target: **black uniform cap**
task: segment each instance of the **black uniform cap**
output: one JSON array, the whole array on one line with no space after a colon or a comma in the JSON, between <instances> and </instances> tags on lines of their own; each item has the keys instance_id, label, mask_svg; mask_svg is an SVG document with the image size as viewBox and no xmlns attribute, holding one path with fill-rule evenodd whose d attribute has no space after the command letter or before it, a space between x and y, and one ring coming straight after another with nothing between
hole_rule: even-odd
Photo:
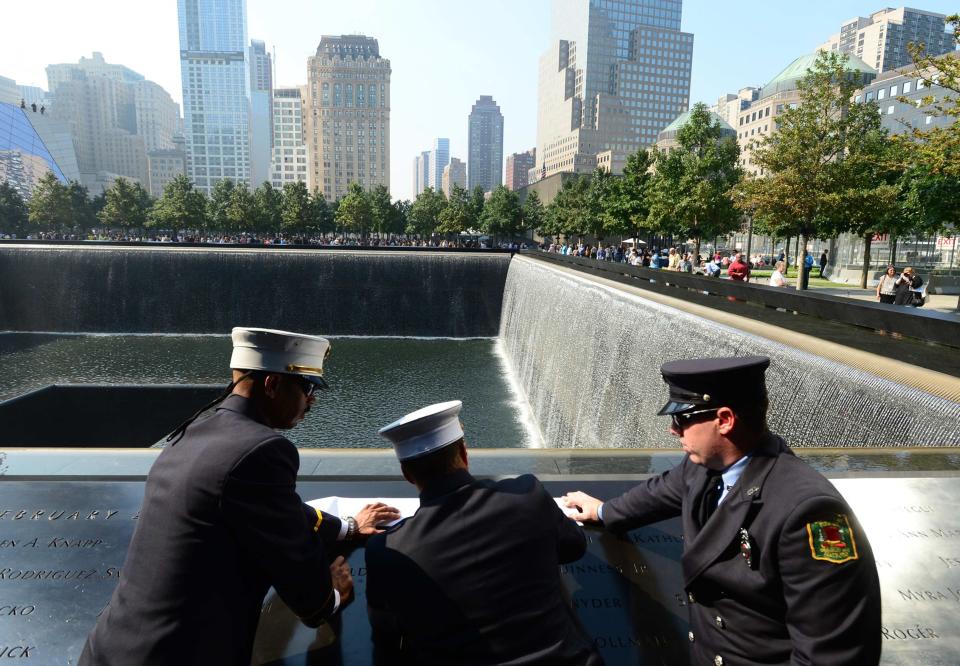
<instances>
[{"instance_id":1,"label":"black uniform cap","mask_svg":"<svg viewBox=\"0 0 960 666\"><path fill-rule=\"evenodd\" d=\"M662 376L669 388L669 400L657 415L679 414L691 411L747 404L762 399L766 394L764 373L771 360L764 356L750 356L676 360L661 365Z\"/></svg>"}]
</instances>

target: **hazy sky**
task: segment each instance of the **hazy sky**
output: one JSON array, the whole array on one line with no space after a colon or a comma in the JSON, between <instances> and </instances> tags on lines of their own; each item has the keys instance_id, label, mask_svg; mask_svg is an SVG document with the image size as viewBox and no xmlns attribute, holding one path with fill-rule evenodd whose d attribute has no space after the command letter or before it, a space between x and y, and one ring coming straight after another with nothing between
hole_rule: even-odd
<instances>
[{"instance_id":1,"label":"hazy sky","mask_svg":"<svg viewBox=\"0 0 960 666\"><path fill-rule=\"evenodd\" d=\"M249 37L263 40L276 55L276 82L282 85L306 83L306 58L314 53L322 35L360 33L378 38L382 55L392 61L391 188L394 197L410 198L413 156L430 148L434 137L450 137L452 156L466 160L467 115L480 94L493 95L505 117L504 156L534 147L536 139L537 74L539 55L548 48L551 0L247 0ZM44 68L49 63L73 62L98 50L108 62L126 65L166 88L177 102L181 100L176 0L0 0L0 18L6 27L0 45L0 74L24 84L48 87ZM879 0L766 0L762 2L722 2L718 0L684 0L682 30L695 33L691 100L712 103L722 94L749 85L763 85L798 56L815 49L847 19L884 8ZM916 7L947 14L960 11L958 0L925 0Z\"/></svg>"}]
</instances>

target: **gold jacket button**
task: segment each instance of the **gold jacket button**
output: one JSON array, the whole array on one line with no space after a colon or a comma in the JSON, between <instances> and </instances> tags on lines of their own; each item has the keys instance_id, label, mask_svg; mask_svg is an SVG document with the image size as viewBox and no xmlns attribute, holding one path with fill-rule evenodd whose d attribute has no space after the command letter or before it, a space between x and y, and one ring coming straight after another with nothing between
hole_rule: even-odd
<instances>
[{"instance_id":1,"label":"gold jacket button","mask_svg":"<svg viewBox=\"0 0 960 666\"><path fill-rule=\"evenodd\" d=\"M719 655L715 655L714 662L715 666L722 666L724 662L723 657Z\"/></svg>"},{"instance_id":2,"label":"gold jacket button","mask_svg":"<svg viewBox=\"0 0 960 666\"><path fill-rule=\"evenodd\" d=\"M724 626L724 622L721 616L716 616L715 621L716 626L719 628L723 628Z\"/></svg>"},{"instance_id":3,"label":"gold jacket button","mask_svg":"<svg viewBox=\"0 0 960 666\"><path fill-rule=\"evenodd\" d=\"M695 641L695 637L693 632L689 630L688 634L688 638L691 643Z\"/></svg>"},{"instance_id":4,"label":"gold jacket button","mask_svg":"<svg viewBox=\"0 0 960 666\"><path fill-rule=\"evenodd\" d=\"M688 599L689 603L696 603L695 597L694 596L692 592L688 592Z\"/></svg>"}]
</instances>

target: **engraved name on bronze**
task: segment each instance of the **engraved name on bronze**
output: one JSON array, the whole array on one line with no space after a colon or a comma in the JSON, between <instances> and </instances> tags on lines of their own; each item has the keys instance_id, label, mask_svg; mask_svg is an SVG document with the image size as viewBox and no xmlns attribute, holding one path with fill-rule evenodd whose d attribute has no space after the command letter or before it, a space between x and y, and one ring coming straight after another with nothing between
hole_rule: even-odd
<instances>
[{"instance_id":1,"label":"engraved name on bronze","mask_svg":"<svg viewBox=\"0 0 960 666\"><path fill-rule=\"evenodd\" d=\"M953 602L960 602L960 589L950 587L946 587L941 589L928 590L920 589L898 589L901 601L932 602L944 601Z\"/></svg>"},{"instance_id":2,"label":"engraved name on bronze","mask_svg":"<svg viewBox=\"0 0 960 666\"><path fill-rule=\"evenodd\" d=\"M903 628L897 627L882 627L881 630L883 640L913 640L940 639L941 637L934 629L917 624L916 626Z\"/></svg>"},{"instance_id":3,"label":"engraved name on bronze","mask_svg":"<svg viewBox=\"0 0 960 666\"><path fill-rule=\"evenodd\" d=\"M0 540L0 548L70 548L93 549L106 543L101 539L97 538L71 538L59 537L38 537L23 539L6 539Z\"/></svg>"},{"instance_id":4,"label":"engraved name on bronze","mask_svg":"<svg viewBox=\"0 0 960 666\"><path fill-rule=\"evenodd\" d=\"M671 642L669 637L664 634L646 634L639 636L620 635L608 636L598 636L593 639L594 646L599 649L610 648L656 647L661 648L669 646Z\"/></svg>"},{"instance_id":5,"label":"engraved name on bronze","mask_svg":"<svg viewBox=\"0 0 960 666\"><path fill-rule=\"evenodd\" d=\"M38 650L35 646L14 645L16 646L0 646L0 658L30 658L32 656L32 651Z\"/></svg>"},{"instance_id":6,"label":"engraved name on bronze","mask_svg":"<svg viewBox=\"0 0 960 666\"><path fill-rule=\"evenodd\" d=\"M94 580L119 579L120 571L119 567L108 567L104 569L18 569L6 567L0 569L0 581L61 581Z\"/></svg>"},{"instance_id":7,"label":"engraved name on bronze","mask_svg":"<svg viewBox=\"0 0 960 666\"><path fill-rule=\"evenodd\" d=\"M36 610L36 606L32 604L8 604L6 605L0 605L0 618L14 616L16 617L32 615Z\"/></svg>"}]
</instances>

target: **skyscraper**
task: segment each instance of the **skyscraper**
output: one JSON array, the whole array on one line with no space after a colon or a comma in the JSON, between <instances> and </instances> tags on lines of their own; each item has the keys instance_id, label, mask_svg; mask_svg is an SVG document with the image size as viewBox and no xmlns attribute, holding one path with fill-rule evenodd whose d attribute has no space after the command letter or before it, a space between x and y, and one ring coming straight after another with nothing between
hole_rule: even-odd
<instances>
[{"instance_id":1,"label":"skyscraper","mask_svg":"<svg viewBox=\"0 0 960 666\"><path fill-rule=\"evenodd\" d=\"M414 197L422 193L428 187L431 155L431 151L422 151L413 161L413 188L412 192Z\"/></svg>"},{"instance_id":2,"label":"skyscraper","mask_svg":"<svg viewBox=\"0 0 960 666\"><path fill-rule=\"evenodd\" d=\"M561 172L590 172L596 167L596 154L606 151L622 156L655 143L658 133L688 107L693 44L693 34L680 32L682 0L553 0L552 43L540 60L538 114L537 167L542 177Z\"/></svg>"},{"instance_id":3,"label":"skyscraper","mask_svg":"<svg viewBox=\"0 0 960 666\"><path fill-rule=\"evenodd\" d=\"M308 159L304 128L304 106L301 88L289 87L287 88L275 88L273 94L273 154L270 179L274 188L282 188L284 184L299 181L308 183Z\"/></svg>"},{"instance_id":4,"label":"skyscraper","mask_svg":"<svg viewBox=\"0 0 960 666\"><path fill-rule=\"evenodd\" d=\"M390 61L381 57L377 40L363 35L322 36L315 56L308 58L307 139L309 162L309 189L322 193L330 201L342 199L351 183L356 182L368 189L376 185L390 186L389 156L390 138Z\"/></svg>"},{"instance_id":5,"label":"skyscraper","mask_svg":"<svg viewBox=\"0 0 960 666\"><path fill-rule=\"evenodd\" d=\"M514 191L524 187L529 183L528 172L535 167L536 157L536 148L524 152L512 154L506 158L506 187Z\"/></svg>"},{"instance_id":6,"label":"skyscraper","mask_svg":"<svg viewBox=\"0 0 960 666\"><path fill-rule=\"evenodd\" d=\"M249 81L246 59L247 33L245 0L178 0L181 75L184 109L184 131L186 142L189 176L199 190L209 194L216 181L225 178L250 185L250 118Z\"/></svg>"},{"instance_id":7,"label":"skyscraper","mask_svg":"<svg viewBox=\"0 0 960 666\"><path fill-rule=\"evenodd\" d=\"M272 115L273 101L272 58L266 51L264 42L257 40L251 40L248 53L250 96L250 158L251 184L254 188L270 178L273 141L273 126Z\"/></svg>"},{"instance_id":8,"label":"skyscraper","mask_svg":"<svg viewBox=\"0 0 960 666\"><path fill-rule=\"evenodd\" d=\"M472 108L469 118L468 141L468 183L470 191L479 185L485 191L491 191L502 183L503 153L503 136L504 120L499 107L491 96L484 95L479 98Z\"/></svg>"},{"instance_id":9,"label":"skyscraper","mask_svg":"<svg viewBox=\"0 0 960 666\"><path fill-rule=\"evenodd\" d=\"M449 164L450 158L450 147L448 138L438 138L434 140L433 148L430 152L429 176L427 185L437 191L442 190L442 178L444 168Z\"/></svg>"},{"instance_id":10,"label":"skyscraper","mask_svg":"<svg viewBox=\"0 0 960 666\"><path fill-rule=\"evenodd\" d=\"M462 188L466 189L467 185L467 173L466 164L457 158L451 158L449 164L444 168L441 183L441 189L445 195L449 198L455 185L459 185Z\"/></svg>"},{"instance_id":11,"label":"skyscraper","mask_svg":"<svg viewBox=\"0 0 960 666\"><path fill-rule=\"evenodd\" d=\"M935 56L955 50L953 35L945 27L946 15L912 8L901 7L897 9L886 8L873 13L868 17L856 17L843 23L840 32L831 36L821 49L855 55L879 72L883 72L910 65L913 61L906 47L911 42L924 44L928 54Z\"/></svg>"}]
</instances>

